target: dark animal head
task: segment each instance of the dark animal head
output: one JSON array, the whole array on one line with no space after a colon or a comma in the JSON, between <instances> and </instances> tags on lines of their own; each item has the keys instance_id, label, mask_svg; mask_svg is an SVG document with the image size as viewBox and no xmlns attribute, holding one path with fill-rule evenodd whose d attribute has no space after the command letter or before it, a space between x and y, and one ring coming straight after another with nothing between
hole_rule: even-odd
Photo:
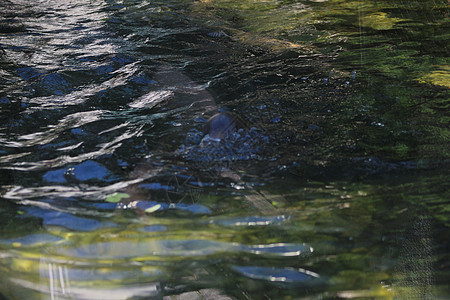
<instances>
[{"instance_id":1,"label":"dark animal head","mask_svg":"<svg viewBox=\"0 0 450 300\"><path fill-rule=\"evenodd\" d=\"M224 112L213 115L207 122L204 129L204 133L209 135L210 139L220 140L226 138L230 134L234 133L239 129L245 127L243 121L236 115L232 113L228 112Z\"/></svg>"}]
</instances>

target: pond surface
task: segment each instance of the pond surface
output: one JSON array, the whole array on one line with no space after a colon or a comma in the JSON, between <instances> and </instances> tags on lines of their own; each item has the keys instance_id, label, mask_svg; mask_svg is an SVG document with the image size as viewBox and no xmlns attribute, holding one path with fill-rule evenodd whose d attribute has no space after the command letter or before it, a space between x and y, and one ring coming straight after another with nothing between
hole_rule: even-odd
<instances>
[{"instance_id":1,"label":"pond surface","mask_svg":"<svg viewBox=\"0 0 450 300\"><path fill-rule=\"evenodd\" d=\"M132 1L2 0L0 8L0 299L445 299L450 297L449 280L450 212L449 18L448 1L366 1L322 0L262 1L204 0ZM248 125L221 142L204 140L202 132L207 118L222 110L236 113Z\"/></svg>"}]
</instances>

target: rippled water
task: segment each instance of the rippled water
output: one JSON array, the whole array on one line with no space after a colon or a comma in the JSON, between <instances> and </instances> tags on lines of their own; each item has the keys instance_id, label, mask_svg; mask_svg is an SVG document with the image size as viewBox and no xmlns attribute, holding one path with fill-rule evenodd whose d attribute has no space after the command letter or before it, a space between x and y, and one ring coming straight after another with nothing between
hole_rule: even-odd
<instances>
[{"instance_id":1,"label":"rippled water","mask_svg":"<svg viewBox=\"0 0 450 300\"><path fill-rule=\"evenodd\" d=\"M92 1L41 1L3 0L0 9L0 298L13 299L338 299L355 298L444 299L448 297L449 198L448 57L448 3L444 1ZM202 131L207 118L220 111L234 111L249 125L221 142L204 140Z\"/></svg>"}]
</instances>

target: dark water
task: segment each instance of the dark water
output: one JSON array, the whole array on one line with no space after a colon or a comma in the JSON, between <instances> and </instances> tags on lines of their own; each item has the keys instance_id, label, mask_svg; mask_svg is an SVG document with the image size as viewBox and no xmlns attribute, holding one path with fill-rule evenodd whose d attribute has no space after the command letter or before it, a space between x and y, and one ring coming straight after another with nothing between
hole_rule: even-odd
<instances>
[{"instance_id":1,"label":"dark water","mask_svg":"<svg viewBox=\"0 0 450 300\"><path fill-rule=\"evenodd\" d=\"M4 299L445 299L449 297L449 114L448 3L444 1L85 1L41 1L3 0L0 6L0 293ZM202 140L205 120L218 111L235 111L249 126L220 143Z\"/></svg>"}]
</instances>

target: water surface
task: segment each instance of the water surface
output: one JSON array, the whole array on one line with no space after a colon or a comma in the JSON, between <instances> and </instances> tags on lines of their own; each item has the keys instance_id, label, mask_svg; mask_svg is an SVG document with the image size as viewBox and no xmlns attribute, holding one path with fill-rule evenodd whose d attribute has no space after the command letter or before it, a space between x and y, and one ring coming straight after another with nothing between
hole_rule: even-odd
<instances>
[{"instance_id":1,"label":"water surface","mask_svg":"<svg viewBox=\"0 0 450 300\"><path fill-rule=\"evenodd\" d=\"M0 6L0 294L7 299L220 299L447 299L450 295L448 287L449 210L448 5L446 1L117 1L40 1L38 5L18 0L6 0ZM205 119L222 110L239 114L249 126L221 143L202 141Z\"/></svg>"}]
</instances>

